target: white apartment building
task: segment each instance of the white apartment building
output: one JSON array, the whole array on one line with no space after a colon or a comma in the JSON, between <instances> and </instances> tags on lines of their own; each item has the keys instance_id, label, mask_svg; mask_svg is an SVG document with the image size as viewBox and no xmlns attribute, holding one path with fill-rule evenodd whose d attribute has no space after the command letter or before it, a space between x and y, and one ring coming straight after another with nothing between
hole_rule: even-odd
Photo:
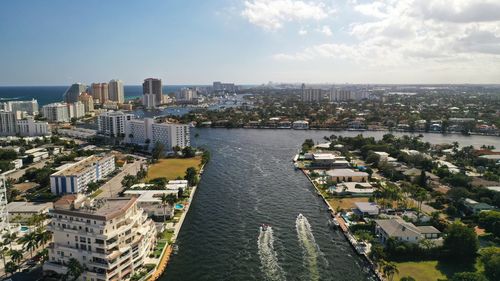
<instances>
[{"instance_id":1,"label":"white apartment building","mask_svg":"<svg viewBox=\"0 0 500 281\"><path fill-rule=\"evenodd\" d=\"M68 114L70 119L73 118L80 118L85 116L85 108L84 104L80 101L74 103L68 104Z\"/></svg>"},{"instance_id":2,"label":"white apartment building","mask_svg":"<svg viewBox=\"0 0 500 281\"><path fill-rule=\"evenodd\" d=\"M135 118L134 114L128 114L121 111L108 111L101 113L98 117L98 133L103 134L109 136L117 136L125 133L125 122Z\"/></svg>"},{"instance_id":3,"label":"white apartment building","mask_svg":"<svg viewBox=\"0 0 500 281\"><path fill-rule=\"evenodd\" d=\"M109 95L109 99L118 103L119 104L123 104L125 99L124 98L124 90L123 81L114 79L110 81L109 80L108 89Z\"/></svg>"},{"instance_id":4,"label":"white apartment building","mask_svg":"<svg viewBox=\"0 0 500 281\"><path fill-rule=\"evenodd\" d=\"M324 98L324 91L321 89L317 89L303 88L302 91L301 96L302 102L319 102L323 100Z\"/></svg>"},{"instance_id":5,"label":"white apartment building","mask_svg":"<svg viewBox=\"0 0 500 281\"><path fill-rule=\"evenodd\" d=\"M51 192L57 195L65 194L84 193L86 192L88 184L104 178L115 170L115 157L112 155L107 156L93 155L78 162L65 166L60 170L54 173L50 176Z\"/></svg>"},{"instance_id":6,"label":"white apartment building","mask_svg":"<svg viewBox=\"0 0 500 281\"><path fill-rule=\"evenodd\" d=\"M70 120L68 107L66 103L52 103L50 104L44 105L42 108L42 115L50 122L69 122Z\"/></svg>"},{"instance_id":7,"label":"white apartment building","mask_svg":"<svg viewBox=\"0 0 500 281\"><path fill-rule=\"evenodd\" d=\"M22 112L16 112L0 111L0 136L38 136L49 135L50 133L49 127L47 122L35 121L33 117L29 116L22 118Z\"/></svg>"},{"instance_id":8,"label":"white apartment building","mask_svg":"<svg viewBox=\"0 0 500 281\"><path fill-rule=\"evenodd\" d=\"M147 147L151 150L156 143L162 143L167 151L171 151L173 147L178 146L182 148L190 145L190 131L189 126L185 124L163 123L155 123L154 118L146 118L142 119L138 119L127 121L125 135L125 143L128 143L140 145L150 145Z\"/></svg>"},{"instance_id":9,"label":"white apartment building","mask_svg":"<svg viewBox=\"0 0 500 281\"><path fill-rule=\"evenodd\" d=\"M33 100L23 101L9 101L4 103L2 108L6 111L13 111L11 112L21 111L26 112L31 115L35 115L38 114L39 106L38 108L38 103L36 99L31 99Z\"/></svg>"},{"instance_id":10,"label":"white apartment building","mask_svg":"<svg viewBox=\"0 0 500 281\"><path fill-rule=\"evenodd\" d=\"M49 258L42 268L46 271L52 271L64 275L68 269L67 265L70 259L74 258L83 266L84 270L78 280L101 281L110 281L127 280L142 267L149 254L153 251L156 240L156 229L153 221L149 219L142 209L138 207L136 198L114 198L95 200L91 200L73 195L67 195L54 203L54 208L51 212L52 218L48 228L53 234L53 242L49 248Z\"/></svg>"}]
</instances>

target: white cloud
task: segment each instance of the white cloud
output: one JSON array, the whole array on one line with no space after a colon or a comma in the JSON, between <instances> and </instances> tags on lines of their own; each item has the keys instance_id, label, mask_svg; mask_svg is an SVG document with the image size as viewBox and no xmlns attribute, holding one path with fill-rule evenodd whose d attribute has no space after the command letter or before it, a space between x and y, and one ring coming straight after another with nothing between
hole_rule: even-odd
<instances>
[{"instance_id":1,"label":"white cloud","mask_svg":"<svg viewBox=\"0 0 500 281\"><path fill-rule=\"evenodd\" d=\"M327 36L332 36L332 32L330 28L331 27L324 25L326 26L322 26L321 29L317 30Z\"/></svg>"},{"instance_id":2,"label":"white cloud","mask_svg":"<svg viewBox=\"0 0 500 281\"><path fill-rule=\"evenodd\" d=\"M298 33L299 35L304 36L308 34L308 31L306 29L302 28L300 29L299 29Z\"/></svg>"},{"instance_id":3,"label":"white cloud","mask_svg":"<svg viewBox=\"0 0 500 281\"><path fill-rule=\"evenodd\" d=\"M313 20L318 21L329 17L327 16L335 11L322 1L313 1L283 0L249 0L244 2L244 9L240 14L251 23L261 27L266 30L277 30L283 27L284 22Z\"/></svg>"},{"instance_id":4,"label":"white cloud","mask_svg":"<svg viewBox=\"0 0 500 281\"><path fill-rule=\"evenodd\" d=\"M387 67L405 70L437 68L457 69L457 67L465 69L482 69L500 74L500 68L494 64L500 62L500 1L487 0L381 0L370 3L358 4L351 2L351 9L367 17L368 21L349 23L348 33L352 38L351 43L333 42L311 46L292 53L279 53L273 57L278 60L294 60L303 61L319 59L337 59L348 60L361 65L379 68Z\"/></svg>"}]
</instances>

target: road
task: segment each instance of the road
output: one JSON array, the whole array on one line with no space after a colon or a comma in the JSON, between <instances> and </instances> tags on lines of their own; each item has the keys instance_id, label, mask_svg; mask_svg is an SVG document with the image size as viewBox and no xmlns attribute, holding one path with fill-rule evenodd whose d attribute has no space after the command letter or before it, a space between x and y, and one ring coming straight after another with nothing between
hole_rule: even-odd
<instances>
[{"instance_id":1,"label":"road","mask_svg":"<svg viewBox=\"0 0 500 281\"><path fill-rule=\"evenodd\" d=\"M47 162L51 160L52 159L48 158L41 161L22 168L23 169L18 170L6 175L7 178L11 178L17 181L20 177L22 177L29 168L38 168L36 169L43 168L46 164Z\"/></svg>"},{"instance_id":2,"label":"road","mask_svg":"<svg viewBox=\"0 0 500 281\"><path fill-rule=\"evenodd\" d=\"M103 191L95 197L98 198L105 198L118 197L118 195L123 189L121 182L126 175L133 175L135 176L140 169L142 165L146 165L146 161L141 159L142 160L137 160L132 163L124 165L122 171L99 188Z\"/></svg>"}]
</instances>

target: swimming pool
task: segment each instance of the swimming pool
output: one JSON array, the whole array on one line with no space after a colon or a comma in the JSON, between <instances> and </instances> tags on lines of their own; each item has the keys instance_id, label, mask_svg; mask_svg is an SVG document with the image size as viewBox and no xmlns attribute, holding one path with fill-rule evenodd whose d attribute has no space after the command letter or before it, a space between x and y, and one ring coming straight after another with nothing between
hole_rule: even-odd
<instances>
[{"instance_id":1,"label":"swimming pool","mask_svg":"<svg viewBox=\"0 0 500 281\"><path fill-rule=\"evenodd\" d=\"M20 232L27 232L29 229L29 227L25 226L21 226L20 228Z\"/></svg>"},{"instance_id":2,"label":"swimming pool","mask_svg":"<svg viewBox=\"0 0 500 281\"><path fill-rule=\"evenodd\" d=\"M181 204L176 204L175 207L175 209L182 209L185 207Z\"/></svg>"}]
</instances>

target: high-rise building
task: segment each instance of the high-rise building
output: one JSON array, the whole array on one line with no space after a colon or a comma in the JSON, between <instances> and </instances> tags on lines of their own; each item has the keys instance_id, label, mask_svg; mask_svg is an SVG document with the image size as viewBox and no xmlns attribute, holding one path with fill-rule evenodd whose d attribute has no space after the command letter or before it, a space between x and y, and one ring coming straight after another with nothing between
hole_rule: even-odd
<instances>
[{"instance_id":1,"label":"high-rise building","mask_svg":"<svg viewBox=\"0 0 500 281\"><path fill-rule=\"evenodd\" d=\"M0 136L14 136L18 135L23 136L41 136L50 134L49 128L47 122L37 121L31 116L27 116L21 119L21 112L0 111Z\"/></svg>"},{"instance_id":2,"label":"high-rise building","mask_svg":"<svg viewBox=\"0 0 500 281\"><path fill-rule=\"evenodd\" d=\"M215 82L213 82L213 84L212 88L213 92L226 92L233 93L237 91L238 89L238 87L233 83L224 83L217 81Z\"/></svg>"},{"instance_id":3,"label":"high-rise building","mask_svg":"<svg viewBox=\"0 0 500 281\"><path fill-rule=\"evenodd\" d=\"M106 83L92 83L91 88L92 95L94 99L94 102L98 100L99 104L102 104L109 100L109 85Z\"/></svg>"},{"instance_id":4,"label":"high-rise building","mask_svg":"<svg viewBox=\"0 0 500 281\"><path fill-rule=\"evenodd\" d=\"M350 90L340 89L331 89L329 93L329 97L330 101L347 101L355 99L353 94Z\"/></svg>"},{"instance_id":5,"label":"high-rise building","mask_svg":"<svg viewBox=\"0 0 500 281\"><path fill-rule=\"evenodd\" d=\"M52 103L50 104L44 105L42 108L42 115L50 122L69 122L70 120L69 111L67 103Z\"/></svg>"},{"instance_id":6,"label":"high-rise building","mask_svg":"<svg viewBox=\"0 0 500 281\"><path fill-rule=\"evenodd\" d=\"M144 107L149 109L151 108L155 108L157 104L156 101L156 96L153 94L144 94L142 98L142 102Z\"/></svg>"},{"instance_id":7,"label":"high-rise building","mask_svg":"<svg viewBox=\"0 0 500 281\"><path fill-rule=\"evenodd\" d=\"M114 101L120 104L124 104L124 90L123 81L114 79L109 82L109 87L108 85L109 91L109 100Z\"/></svg>"},{"instance_id":8,"label":"high-rise building","mask_svg":"<svg viewBox=\"0 0 500 281\"><path fill-rule=\"evenodd\" d=\"M85 116L85 108L84 104L80 101L77 101L77 102L69 104L68 105L68 114L70 119L75 118L80 118Z\"/></svg>"},{"instance_id":9,"label":"high-rise building","mask_svg":"<svg viewBox=\"0 0 500 281\"><path fill-rule=\"evenodd\" d=\"M4 110L9 111L17 112L18 111L22 111L26 112L31 115L35 115L38 114L39 106L38 108L38 103L36 99L31 99L33 100L23 101L9 101L4 103L3 108Z\"/></svg>"},{"instance_id":10,"label":"high-rise building","mask_svg":"<svg viewBox=\"0 0 500 281\"><path fill-rule=\"evenodd\" d=\"M130 143L145 146L147 145L151 151L156 143L160 143L164 145L166 151L172 151L173 147L178 146L182 148L190 145L190 131L189 126L185 124L165 123L156 123L153 118L146 118L142 119L134 119L126 122L125 139L125 143Z\"/></svg>"},{"instance_id":11,"label":"high-rise building","mask_svg":"<svg viewBox=\"0 0 500 281\"><path fill-rule=\"evenodd\" d=\"M118 136L125 134L125 126L126 121L136 118L133 114L128 114L121 111L109 111L101 113L98 117L98 133L113 137Z\"/></svg>"},{"instance_id":12,"label":"high-rise building","mask_svg":"<svg viewBox=\"0 0 500 281\"><path fill-rule=\"evenodd\" d=\"M319 102L323 100L324 96L324 92L322 89L318 89L306 88L305 87L304 83L302 87L301 98L302 102Z\"/></svg>"},{"instance_id":13,"label":"high-rise building","mask_svg":"<svg viewBox=\"0 0 500 281\"><path fill-rule=\"evenodd\" d=\"M89 183L98 181L104 178L115 170L115 157L112 155L92 155L73 164L66 166L62 169L54 173L50 176L51 190L52 193L58 195L72 193L70 194L79 193L84 193L87 191L87 187Z\"/></svg>"},{"instance_id":14,"label":"high-rise building","mask_svg":"<svg viewBox=\"0 0 500 281\"><path fill-rule=\"evenodd\" d=\"M51 211L51 221L47 228L53 235L53 241L49 248L48 254L49 258L44 264L43 269L47 271L53 271L60 274L64 274L69 270L70 259L75 259L82 265L83 271L78 280L111 281L122 280L128 280L143 267L145 262L154 249L157 235L155 224L142 209L138 207L136 197L128 198L88 199L80 195L66 195L54 203L54 207Z\"/></svg>"},{"instance_id":15,"label":"high-rise building","mask_svg":"<svg viewBox=\"0 0 500 281\"><path fill-rule=\"evenodd\" d=\"M81 95L79 99L83 104L84 105L85 113L91 112L94 111L94 101L93 96L87 93L85 93Z\"/></svg>"},{"instance_id":16,"label":"high-rise building","mask_svg":"<svg viewBox=\"0 0 500 281\"><path fill-rule=\"evenodd\" d=\"M86 92L87 87L83 84L79 83L75 83L69 87L63 95L63 100L67 103L72 103L77 102L80 95L82 93Z\"/></svg>"},{"instance_id":17,"label":"high-rise building","mask_svg":"<svg viewBox=\"0 0 500 281\"><path fill-rule=\"evenodd\" d=\"M194 88L182 88L179 93L178 98L179 100L184 101L191 101L198 98L197 90Z\"/></svg>"},{"instance_id":18,"label":"high-rise building","mask_svg":"<svg viewBox=\"0 0 500 281\"><path fill-rule=\"evenodd\" d=\"M159 105L162 103L163 99L162 85L162 81L161 79L153 78L148 78L144 80L143 85L143 95L154 95L155 97L155 106Z\"/></svg>"}]
</instances>

